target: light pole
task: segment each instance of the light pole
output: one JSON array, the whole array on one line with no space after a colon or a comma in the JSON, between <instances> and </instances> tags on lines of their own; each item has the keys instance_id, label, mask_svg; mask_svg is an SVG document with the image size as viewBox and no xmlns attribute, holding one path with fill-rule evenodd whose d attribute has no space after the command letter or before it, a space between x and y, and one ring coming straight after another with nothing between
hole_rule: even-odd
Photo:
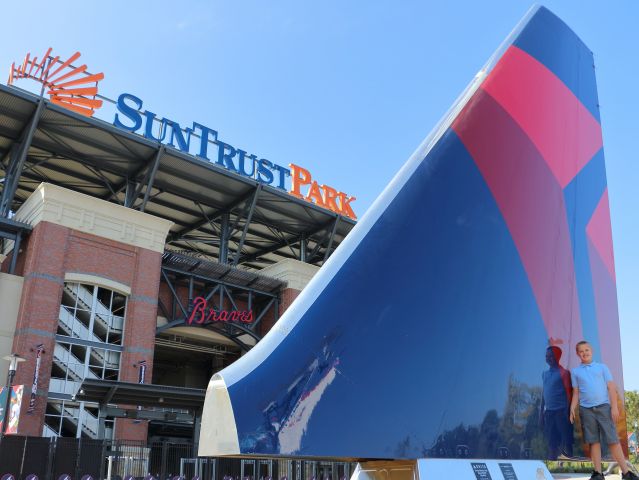
<instances>
[{"instance_id":1,"label":"light pole","mask_svg":"<svg viewBox=\"0 0 639 480\"><path fill-rule=\"evenodd\" d=\"M13 382L17 369L19 363L25 361L25 359L14 353L2 358L10 362L9 370L6 384L7 390L7 395L6 402L4 406L4 419L0 436L4 436L9 420L9 413L11 394L11 389Z\"/></svg>"}]
</instances>

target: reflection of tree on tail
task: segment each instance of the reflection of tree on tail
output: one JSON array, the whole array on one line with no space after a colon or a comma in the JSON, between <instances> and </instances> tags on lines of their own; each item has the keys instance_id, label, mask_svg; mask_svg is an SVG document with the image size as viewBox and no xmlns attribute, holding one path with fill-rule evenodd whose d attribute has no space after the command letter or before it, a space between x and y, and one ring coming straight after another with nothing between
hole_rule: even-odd
<instances>
[{"instance_id":1,"label":"reflection of tree on tail","mask_svg":"<svg viewBox=\"0 0 639 480\"><path fill-rule=\"evenodd\" d=\"M488 411L480 425L465 426L461 424L440 434L432 448L424 450L424 455L430 457L461 457L484 458L542 458L546 450L543 434L538 425L538 414L541 402L541 387L531 387L518 381L511 375L508 383L506 404L501 419L496 409Z\"/></svg>"}]
</instances>

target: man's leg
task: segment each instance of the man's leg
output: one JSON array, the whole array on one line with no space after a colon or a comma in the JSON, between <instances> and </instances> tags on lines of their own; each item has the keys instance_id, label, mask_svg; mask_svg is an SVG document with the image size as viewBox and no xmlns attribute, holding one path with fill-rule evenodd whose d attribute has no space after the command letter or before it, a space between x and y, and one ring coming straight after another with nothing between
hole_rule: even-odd
<instances>
[{"instance_id":1,"label":"man's leg","mask_svg":"<svg viewBox=\"0 0 639 480\"><path fill-rule=\"evenodd\" d=\"M601 473L602 472L601 457L601 443L591 443L590 446L590 452L594 470Z\"/></svg>"},{"instance_id":2,"label":"man's leg","mask_svg":"<svg viewBox=\"0 0 639 480\"><path fill-rule=\"evenodd\" d=\"M623 474L627 473L628 469L626 462L620 443L616 443L612 444L609 444L609 449L611 454L621 469Z\"/></svg>"},{"instance_id":3,"label":"man's leg","mask_svg":"<svg viewBox=\"0 0 639 480\"><path fill-rule=\"evenodd\" d=\"M565 454L570 457L573 456L573 425L569 421L569 412L567 409L561 419L560 427L561 435L561 442L562 448Z\"/></svg>"}]
</instances>

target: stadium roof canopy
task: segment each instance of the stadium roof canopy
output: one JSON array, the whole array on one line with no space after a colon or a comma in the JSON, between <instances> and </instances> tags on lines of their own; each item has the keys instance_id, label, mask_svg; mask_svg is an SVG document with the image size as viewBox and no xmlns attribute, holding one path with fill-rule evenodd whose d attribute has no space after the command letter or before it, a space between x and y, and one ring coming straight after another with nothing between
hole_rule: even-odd
<instances>
[{"instance_id":1,"label":"stadium roof canopy","mask_svg":"<svg viewBox=\"0 0 639 480\"><path fill-rule=\"evenodd\" d=\"M293 258L320 266L354 226L355 221L291 196L283 191L231 172L213 163L117 128L105 121L80 115L42 99L42 107L38 108L40 97L17 87L0 85L0 156L4 179L0 180L0 189L4 191L13 178L18 180L15 194L4 207L16 211L41 182L47 182L145 212L175 222L167 240L168 249L247 268L259 269L285 258ZM17 166L12 161L24 144L28 150L24 162Z\"/></svg>"}]
</instances>

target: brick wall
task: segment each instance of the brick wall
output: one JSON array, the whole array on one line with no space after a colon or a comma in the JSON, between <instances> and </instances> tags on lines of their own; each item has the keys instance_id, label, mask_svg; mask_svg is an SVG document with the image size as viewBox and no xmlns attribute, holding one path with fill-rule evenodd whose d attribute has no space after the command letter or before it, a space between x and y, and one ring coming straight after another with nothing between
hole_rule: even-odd
<instances>
[{"instance_id":1,"label":"brick wall","mask_svg":"<svg viewBox=\"0 0 639 480\"><path fill-rule=\"evenodd\" d=\"M50 378L52 357L65 274L71 273L95 276L128 286L131 290L127 305L123 343L124 350L121 361L120 380L137 382L138 377L137 362L147 360L147 383L152 378L153 350L157 312L157 300L160 278L161 253L156 252L92 235L48 222L42 221L36 225L24 249L24 284L17 322L13 350L28 360L20 365L15 382L31 386L35 364L35 349L38 344L44 344L45 352L42 356L35 411L28 415L28 398L24 398L19 428L19 434L41 436L43 426L47 391ZM146 440L147 423L134 424L125 419L116 423L116 437L137 440Z\"/></svg>"}]
</instances>

